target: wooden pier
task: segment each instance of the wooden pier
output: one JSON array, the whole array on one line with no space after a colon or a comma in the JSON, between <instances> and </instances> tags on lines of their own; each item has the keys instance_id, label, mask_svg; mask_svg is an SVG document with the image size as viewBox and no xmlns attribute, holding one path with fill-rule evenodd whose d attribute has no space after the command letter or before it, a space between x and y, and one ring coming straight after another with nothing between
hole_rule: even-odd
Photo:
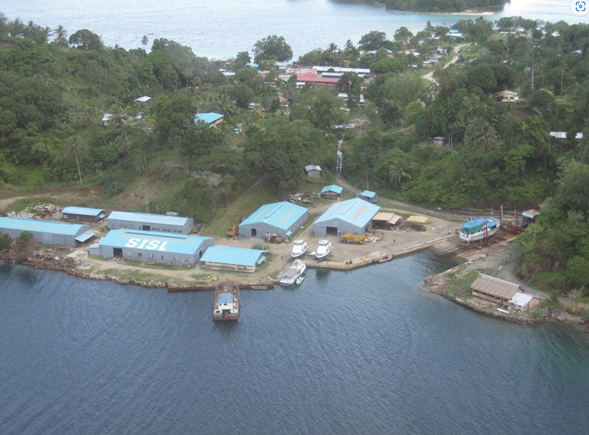
<instances>
[{"instance_id":1,"label":"wooden pier","mask_svg":"<svg viewBox=\"0 0 589 435\"><path fill-rule=\"evenodd\" d=\"M215 291L217 284L211 283L205 284L197 284L190 286L168 286L168 292L187 292L210 291ZM240 290L271 290L275 288L275 283L246 283L242 284L238 284Z\"/></svg>"}]
</instances>

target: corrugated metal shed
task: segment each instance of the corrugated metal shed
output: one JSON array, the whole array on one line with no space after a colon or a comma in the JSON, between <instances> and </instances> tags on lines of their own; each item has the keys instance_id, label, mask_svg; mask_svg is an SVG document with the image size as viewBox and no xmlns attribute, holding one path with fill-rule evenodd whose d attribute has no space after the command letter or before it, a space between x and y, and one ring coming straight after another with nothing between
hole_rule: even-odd
<instances>
[{"instance_id":1,"label":"corrugated metal shed","mask_svg":"<svg viewBox=\"0 0 589 435\"><path fill-rule=\"evenodd\" d=\"M339 195L342 193L343 189L344 188L336 185L328 185L330 186L325 186L321 191L321 193L332 192L336 193Z\"/></svg>"},{"instance_id":2,"label":"corrugated metal shed","mask_svg":"<svg viewBox=\"0 0 589 435\"><path fill-rule=\"evenodd\" d=\"M524 211L522 214L523 216L533 220L540 214L540 212L536 210L531 209L531 210Z\"/></svg>"},{"instance_id":3,"label":"corrugated metal shed","mask_svg":"<svg viewBox=\"0 0 589 435\"><path fill-rule=\"evenodd\" d=\"M4 233L13 238L18 237L22 232L27 231L33 234L33 237L37 242L47 244L59 244L71 246L76 246L76 237L90 230L90 226L86 225L38 220L12 218L4 217L0 217L0 233Z\"/></svg>"},{"instance_id":4,"label":"corrugated metal shed","mask_svg":"<svg viewBox=\"0 0 589 435\"><path fill-rule=\"evenodd\" d=\"M428 222L428 218L423 216L410 216L407 220L406 218L406 222L413 223L424 224Z\"/></svg>"},{"instance_id":5,"label":"corrugated metal shed","mask_svg":"<svg viewBox=\"0 0 589 435\"><path fill-rule=\"evenodd\" d=\"M212 112L208 112L210 113L200 113L196 114L194 119L196 123L197 122L202 121L208 124L211 124L221 119L224 115Z\"/></svg>"},{"instance_id":6,"label":"corrugated metal shed","mask_svg":"<svg viewBox=\"0 0 589 435\"><path fill-rule=\"evenodd\" d=\"M266 251L260 250L239 248L219 245L209 248L203 256L201 261L207 263L212 263L225 264L231 266L235 265L238 266L255 267Z\"/></svg>"},{"instance_id":7,"label":"corrugated metal shed","mask_svg":"<svg viewBox=\"0 0 589 435\"><path fill-rule=\"evenodd\" d=\"M84 216L97 217L106 210L100 209L81 207L67 207L62 210L62 214L68 214Z\"/></svg>"},{"instance_id":8,"label":"corrugated metal shed","mask_svg":"<svg viewBox=\"0 0 589 435\"><path fill-rule=\"evenodd\" d=\"M338 233L347 233L357 235L364 235L367 227L370 225L373 218L380 209L379 207L359 198L349 200L340 202L333 205L314 222L314 234L318 236L325 236L332 232L334 236Z\"/></svg>"},{"instance_id":9,"label":"corrugated metal shed","mask_svg":"<svg viewBox=\"0 0 589 435\"><path fill-rule=\"evenodd\" d=\"M371 191L365 190L359 195L368 198L374 198L376 195L376 193Z\"/></svg>"},{"instance_id":10,"label":"corrugated metal shed","mask_svg":"<svg viewBox=\"0 0 589 435\"><path fill-rule=\"evenodd\" d=\"M239 235L248 238L265 238L267 233L280 235L282 237L287 237L289 232L294 233L308 220L309 214L308 209L292 203L284 201L284 202L275 203L264 205L242 222L239 226Z\"/></svg>"},{"instance_id":11,"label":"corrugated metal shed","mask_svg":"<svg viewBox=\"0 0 589 435\"><path fill-rule=\"evenodd\" d=\"M506 300L506 301L512 298L518 291L520 287L518 284L509 282L498 278L483 274L479 274L476 280L472 283L471 288L473 290L499 299Z\"/></svg>"},{"instance_id":12,"label":"corrugated metal shed","mask_svg":"<svg viewBox=\"0 0 589 435\"><path fill-rule=\"evenodd\" d=\"M114 211L109 215L107 227L110 229L130 229L148 231L173 232L188 234L192 229L194 222L192 218L140 213Z\"/></svg>"}]
</instances>

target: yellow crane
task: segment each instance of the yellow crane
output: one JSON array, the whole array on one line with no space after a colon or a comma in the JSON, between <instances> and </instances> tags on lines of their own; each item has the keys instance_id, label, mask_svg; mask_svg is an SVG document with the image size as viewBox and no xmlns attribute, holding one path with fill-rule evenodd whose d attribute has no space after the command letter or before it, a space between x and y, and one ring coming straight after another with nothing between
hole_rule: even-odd
<instances>
[{"instance_id":1,"label":"yellow crane","mask_svg":"<svg viewBox=\"0 0 589 435\"><path fill-rule=\"evenodd\" d=\"M355 235L351 234L347 233L349 234L341 234L339 239L343 242L349 243L364 244L368 238L367 236Z\"/></svg>"}]
</instances>

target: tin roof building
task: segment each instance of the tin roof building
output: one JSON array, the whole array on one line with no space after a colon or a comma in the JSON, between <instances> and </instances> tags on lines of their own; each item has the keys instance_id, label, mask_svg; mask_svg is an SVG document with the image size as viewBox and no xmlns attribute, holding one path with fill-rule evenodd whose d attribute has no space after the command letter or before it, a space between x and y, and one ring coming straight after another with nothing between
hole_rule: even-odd
<instances>
[{"instance_id":1,"label":"tin roof building","mask_svg":"<svg viewBox=\"0 0 589 435\"><path fill-rule=\"evenodd\" d=\"M380 211L380 207L358 198L340 202L333 205L314 222L314 235L321 236L344 234L365 235L366 231L372 224L373 217Z\"/></svg>"},{"instance_id":2,"label":"tin roof building","mask_svg":"<svg viewBox=\"0 0 589 435\"><path fill-rule=\"evenodd\" d=\"M91 230L89 225L85 225L37 220L0 217L0 233L8 234L13 239L18 237L21 233L26 231L31 233L35 241L39 243L57 245L77 246L91 239L96 234Z\"/></svg>"},{"instance_id":3,"label":"tin roof building","mask_svg":"<svg viewBox=\"0 0 589 435\"><path fill-rule=\"evenodd\" d=\"M306 223L309 217L309 212L306 208L287 202L282 202L264 205L251 215L239 225L239 235L248 238L266 238L268 235L275 234L283 238L291 237L300 227Z\"/></svg>"},{"instance_id":4,"label":"tin roof building","mask_svg":"<svg viewBox=\"0 0 589 435\"><path fill-rule=\"evenodd\" d=\"M195 123L204 123L210 127L208 128L213 128L217 126L222 123L224 115L213 112L206 113L197 113L194 119Z\"/></svg>"},{"instance_id":5,"label":"tin roof building","mask_svg":"<svg viewBox=\"0 0 589 435\"><path fill-rule=\"evenodd\" d=\"M84 207L67 207L62 210L62 219L67 220L74 220L92 222L97 222L101 220L105 217L105 210L101 209L88 208Z\"/></svg>"},{"instance_id":6,"label":"tin roof building","mask_svg":"<svg viewBox=\"0 0 589 435\"><path fill-rule=\"evenodd\" d=\"M374 203L378 201L378 197L376 193L377 192L367 191L369 190L364 190L363 192L359 194L359 197L363 199L372 203Z\"/></svg>"},{"instance_id":7,"label":"tin roof building","mask_svg":"<svg viewBox=\"0 0 589 435\"><path fill-rule=\"evenodd\" d=\"M194 220L191 218L151 214L113 211L109 216L107 220L107 228L112 230L115 229L131 229L145 231L155 231L169 233L190 234L194 225Z\"/></svg>"},{"instance_id":8,"label":"tin roof building","mask_svg":"<svg viewBox=\"0 0 589 435\"><path fill-rule=\"evenodd\" d=\"M206 267L228 269L254 273L266 259L265 254L266 251L261 250L238 248L226 246L213 246L207 250L201 259L201 264Z\"/></svg>"},{"instance_id":9,"label":"tin roof building","mask_svg":"<svg viewBox=\"0 0 589 435\"><path fill-rule=\"evenodd\" d=\"M111 230L100 242L90 246L89 254L110 258L121 258L148 263L157 263L188 266L195 266L204 254L214 243L214 238L187 235L183 234L172 234L157 232L123 229Z\"/></svg>"},{"instance_id":10,"label":"tin roof building","mask_svg":"<svg viewBox=\"0 0 589 435\"><path fill-rule=\"evenodd\" d=\"M325 186L321 191L321 198L330 199L336 199L341 198L341 196L343 189L342 187L335 185L328 185L330 186Z\"/></svg>"}]
</instances>

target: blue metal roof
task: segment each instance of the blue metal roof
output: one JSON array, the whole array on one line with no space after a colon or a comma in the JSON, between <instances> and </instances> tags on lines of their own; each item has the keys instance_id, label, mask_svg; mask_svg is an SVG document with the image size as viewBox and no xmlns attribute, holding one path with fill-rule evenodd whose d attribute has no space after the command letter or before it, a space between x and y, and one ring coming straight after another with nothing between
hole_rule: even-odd
<instances>
[{"instance_id":1,"label":"blue metal roof","mask_svg":"<svg viewBox=\"0 0 589 435\"><path fill-rule=\"evenodd\" d=\"M333 219L340 219L358 226L361 227L365 226L381 208L377 206L359 198L355 198L350 200L339 202L333 205L314 222L319 223L332 220Z\"/></svg>"},{"instance_id":2,"label":"blue metal roof","mask_svg":"<svg viewBox=\"0 0 589 435\"><path fill-rule=\"evenodd\" d=\"M62 210L62 214L71 214L87 216L92 216L94 217L98 216L106 210L102 209L98 209L82 207L67 207Z\"/></svg>"},{"instance_id":3,"label":"blue metal roof","mask_svg":"<svg viewBox=\"0 0 589 435\"><path fill-rule=\"evenodd\" d=\"M190 218L182 217L161 215L142 213L112 211L108 218L111 219L134 222L157 223L162 223L170 225L174 225L183 226L187 223Z\"/></svg>"},{"instance_id":4,"label":"blue metal roof","mask_svg":"<svg viewBox=\"0 0 589 435\"><path fill-rule=\"evenodd\" d=\"M81 243L83 243L90 239L96 235L94 232L95 231L88 231L75 238L75 240Z\"/></svg>"},{"instance_id":5,"label":"blue metal roof","mask_svg":"<svg viewBox=\"0 0 589 435\"><path fill-rule=\"evenodd\" d=\"M376 195L376 193L371 191L365 190L359 195L361 196L369 198L374 198Z\"/></svg>"},{"instance_id":6,"label":"blue metal roof","mask_svg":"<svg viewBox=\"0 0 589 435\"><path fill-rule=\"evenodd\" d=\"M0 217L0 228L20 230L21 231L26 231L46 233L72 235L76 235L84 228L89 228L88 225L73 224L69 223L26 219L22 219L5 217Z\"/></svg>"},{"instance_id":7,"label":"blue metal roof","mask_svg":"<svg viewBox=\"0 0 589 435\"><path fill-rule=\"evenodd\" d=\"M335 185L331 185L324 187L321 192L321 193L330 192L334 192L338 194L341 194L343 190L343 188L339 186Z\"/></svg>"},{"instance_id":8,"label":"blue metal roof","mask_svg":"<svg viewBox=\"0 0 589 435\"><path fill-rule=\"evenodd\" d=\"M224 115L212 112L208 113L200 113L196 114L194 119L195 123L199 121L202 121L208 124L210 124L218 120L224 116Z\"/></svg>"},{"instance_id":9,"label":"blue metal roof","mask_svg":"<svg viewBox=\"0 0 589 435\"><path fill-rule=\"evenodd\" d=\"M460 225L465 228L470 229L478 227L479 230L486 221L486 219L481 218L477 218L462 224Z\"/></svg>"},{"instance_id":10,"label":"blue metal roof","mask_svg":"<svg viewBox=\"0 0 589 435\"><path fill-rule=\"evenodd\" d=\"M201 261L244 266L254 267L260 258L266 251L261 250L247 249L220 245L208 248L204 255L202 256Z\"/></svg>"},{"instance_id":11,"label":"blue metal roof","mask_svg":"<svg viewBox=\"0 0 589 435\"><path fill-rule=\"evenodd\" d=\"M308 209L285 201L284 202L268 204L261 207L239 225L242 226L263 223L285 230L289 229L294 223L308 212Z\"/></svg>"},{"instance_id":12,"label":"blue metal roof","mask_svg":"<svg viewBox=\"0 0 589 435\"><path fill-rule=\"evenodd\" d=\"M212 240L212 238L180 234L173 234L157 232L121 229L112 230L98 243L103 246L109 246L117 248L130 248L143 249L156 252L165 252L191 255L197 252L205 240Z\"/></svg>"},{"instance_id":13,"label":"blue metal roof","mask_svg":"<svg viewBox=\"0 0 589 435\"><path fill-rule=\"evenodd\" d=\"M233 302L233 294L229 293L220 293L218 297L218 302L220 305L225 304L232 304Z\"/></svg>"}]
</instances>

